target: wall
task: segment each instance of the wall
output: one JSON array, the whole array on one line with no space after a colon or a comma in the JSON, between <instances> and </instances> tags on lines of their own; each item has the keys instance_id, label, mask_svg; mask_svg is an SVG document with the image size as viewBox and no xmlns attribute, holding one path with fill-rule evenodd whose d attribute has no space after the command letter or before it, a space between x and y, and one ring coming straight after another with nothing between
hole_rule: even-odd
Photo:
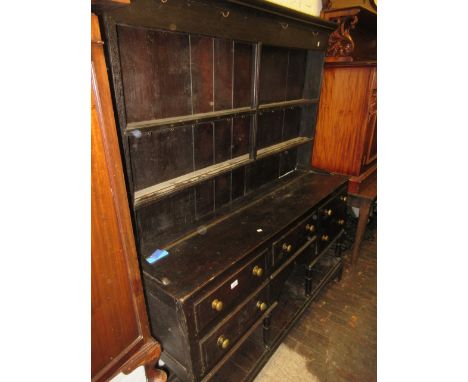
<instances>
[{"instance_id":1,"label":"wall","mask_svg":"<svg viewBox=\"0 0 468 382\"><path fill-rule=\"evenodd\" d=\"M113 382L146 382L146 378L145 371L143 366L136 368L132 373L126 375L122 373L119 374L110 381Z\"/></svg>"},{"instance_id":2,"label":"wall","mask_svg":"<svg viewBox=\"0 0 468 382\"><path fill-rule=\"evenodd\" d=\"M288 7L314 16L319 16L322 8L322 0L267 0L269 2Z\"/></svg>"}]
</instances>

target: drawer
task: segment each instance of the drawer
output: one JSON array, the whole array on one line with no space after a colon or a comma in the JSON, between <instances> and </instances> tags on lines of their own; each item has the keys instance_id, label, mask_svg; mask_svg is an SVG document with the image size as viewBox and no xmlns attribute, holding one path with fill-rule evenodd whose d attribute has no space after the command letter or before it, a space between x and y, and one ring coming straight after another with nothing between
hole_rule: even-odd
<instances>
[{"instance_id":1,"label":"drawer","mask_svg":"<svg viewBox=\"0 0 468 382\"><path fill-rule=\"evenodd\" d=\"M195 311L195 316L198 332L202 332L209 324L213 325L220 321L231 309L257 288L266 279L266 262L268 250L266 249L224 282L216 287L201 299L195 303L194 307Z\"/></svg>"},{"instance_id":2,"label":"drawer","mask_svg":"<svg viewBox=\"0 0 468 382\"><path fill-rule=\"evenodd\" d=\"M319 224L317 244L317 249L319 253L328 246L329 243L332 242L341 231L346 223L347 214L346 211L347 195L345 191L343 191L324 204L318 211L319 219Z\"/></svg>"},{"instance_id":3,"label":"drawer","mask_svg":"<svg viewBox=\"0 0 468 382\"><path fill-rule=\"evenodd\" d=\"M335 221L337 217L342 218L346 216L347 196L346 192L342 192L337 195L328 201L323 205L319 208L318 212L319 218L319 222L320 226L326 225L329 222Z\"/></svg>"},{"instance_id":4,"label":"drawer","mask_svg":"<svg viewBox=\"0 0 468 382\"><path fill-rule=\"evenodd\" d=\"M203 357L203 364L206 371L210 370L230 349L241 337L261 316L268 307L267 302L267 286L256 295L240 310L231 317L221 326L217 329L205 339L200 342L201 353Z\"/></svg>"},{"instance_id":5,"label":"drawer","mask_svg":"<svg viewBox=\"0 0 468 382\"><path fill-rule=\"evenodd\" d=\"M276 268L292 255L317 233L318 221L317 213L315 210L299 223L273 243L273 249L272 264L273 268Z\"/></svg>"}]
</instances>

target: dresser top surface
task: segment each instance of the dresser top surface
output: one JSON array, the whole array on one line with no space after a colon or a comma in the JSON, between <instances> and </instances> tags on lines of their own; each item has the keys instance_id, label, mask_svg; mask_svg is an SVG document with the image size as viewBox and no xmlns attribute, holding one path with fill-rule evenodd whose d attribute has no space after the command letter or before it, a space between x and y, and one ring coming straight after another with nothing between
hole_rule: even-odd
<instances>
[{"instance_id":1,"label":"dresser top surface","mask_svg":"<svg viewBox=\"0 0 468 382\"><path fill-rule=\"evenodd\" d=\"M338 175L330 175L311 173L306 173L279 187L255 200L218 222L199 227L195 234L168 247L169 254L151 265L142 257L142 266L145 276L155 280L168 295L178 300L183 300L202 288L237 262L256 250L286 227L303 217L312 208L318 204L347 181L346 177Z\"/></svg>"}]
</instances>

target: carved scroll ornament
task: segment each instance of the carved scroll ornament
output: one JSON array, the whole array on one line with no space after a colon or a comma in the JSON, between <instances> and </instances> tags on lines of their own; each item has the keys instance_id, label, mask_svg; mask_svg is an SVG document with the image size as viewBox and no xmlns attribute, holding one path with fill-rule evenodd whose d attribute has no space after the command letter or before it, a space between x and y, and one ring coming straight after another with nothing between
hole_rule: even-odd
<instances>
[{"instance_id":1,"label":"carved scroll ornament","mask_svg":"<svg viewBox=\"0 0 468 382\"><path fill-rule=\"evenodd\" d=\"M339 27L330 35L328 47L327 52L327 56L338 57L346 57L351 55L354 50L355 44L350 34L350 31L355 28L358 21L358 17L354 15L355 16L347 16L339 17L333 21L339 21Z\"/></svg>"}]
</instances>

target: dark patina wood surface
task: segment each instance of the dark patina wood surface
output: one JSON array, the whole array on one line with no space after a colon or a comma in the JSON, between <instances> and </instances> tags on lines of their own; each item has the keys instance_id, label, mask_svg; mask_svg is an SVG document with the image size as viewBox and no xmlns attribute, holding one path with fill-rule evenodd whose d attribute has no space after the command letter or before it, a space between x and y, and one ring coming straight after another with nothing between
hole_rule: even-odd
<instances>
[{"instance_id":1,"label":"dark patina wood surface","mask_svg":"<svg viewBox=\"0 0 468 382\"><path fill-rule=\"evenodd\" d=\"M152 265L142 259L143 274L159 281L165 279L169 283L162 287L165 293L176 299L184 299L202 288L211 280L225 271L234 263L272 239L277 232L298 220L311 208L319 203L347 181L347 177L307 173L292 182L269 194L261 196L248 208L232 215L218 224L207 228L199 227L199 233L173 246L166 247L170 254ZM144 259L153 251L142 254Z\"/></svg>"}]
</instances>

